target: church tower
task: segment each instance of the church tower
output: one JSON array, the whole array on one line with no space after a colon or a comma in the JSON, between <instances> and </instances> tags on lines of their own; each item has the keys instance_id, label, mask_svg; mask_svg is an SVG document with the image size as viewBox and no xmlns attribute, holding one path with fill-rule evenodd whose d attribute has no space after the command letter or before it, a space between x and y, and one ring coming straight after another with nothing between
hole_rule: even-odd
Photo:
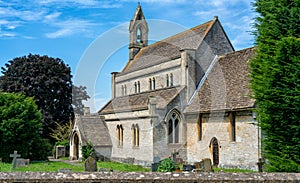
<instances>
[{"instance_id":1,"label":"church tower","mask_svg":"<svg viewBox=\"0 0 300 183\"><path fill-rule=\"evenodd\" d=\"M138 6L135 13L134 17L130 22L129 28L130 36L129 55L129 60L133 60L134 58L140 50L148 45L148 26L141 8L140 3L138 3Z\"/></svg>"}]
</instances>

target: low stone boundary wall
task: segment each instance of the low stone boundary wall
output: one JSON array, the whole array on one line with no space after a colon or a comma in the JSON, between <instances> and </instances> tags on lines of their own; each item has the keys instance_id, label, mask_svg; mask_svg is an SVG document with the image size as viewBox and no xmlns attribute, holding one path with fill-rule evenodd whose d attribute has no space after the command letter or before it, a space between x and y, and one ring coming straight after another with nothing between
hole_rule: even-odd
<instances>
[{"instance_id":1,"label":"low stone boundary wall","mask_svg":"<svg viewBox=\"0 0 300 183\"><path fill-rule=\"evenodd\" d=\"M143 183L161 183L165 182L180 183L189 183L187 182L198 183L218 182L243 183L245 182L250 183L275 183L279 182L283 183L288 182L300 182L300 173L169 173L143 172L139 173L135 172L124 173L118 172L110 172L80 173L76 173L68 172L70 173L33 172L11 172L13 173L0 172L0 182L12 183L13 182L39 182L44 183L73 182L83 182L120 183L132 183L136 182Z\"/></svg>"}]
</instances>

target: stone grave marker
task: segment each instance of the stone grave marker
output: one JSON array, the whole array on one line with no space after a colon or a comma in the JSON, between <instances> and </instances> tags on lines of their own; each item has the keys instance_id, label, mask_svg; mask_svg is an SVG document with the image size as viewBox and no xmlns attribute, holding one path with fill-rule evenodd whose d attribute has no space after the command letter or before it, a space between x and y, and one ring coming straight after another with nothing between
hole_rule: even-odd
<instances>
[{"instance_id":1,"label":"stone grave marker","mask_svg":"<svg viewBox=\"0 0 300 183\"><path fill-rule=\"evenodd\" d=\"M23 158L17 158L16 161L16 167L22 167L26 166L25 159Z\"/></svg>"},{"instance_id":2,"label":"stone grave marker","mask_svg":"<svg viewBox=\"0 0 300 183\"><path fill-rule=\"evenodd\" d=\"M204 158L200 163L200 165L203 167L201 167L204 172L213 172L211 159L209 158Z\"/></svg>"},{"instance_id":3,"label":"stone grave marker","mask_svg":"<svg viewBox=\"0 0 300 183\"><path fill-rule=\"evenodd\" d=\"M25 166L29 166L30 162L30 159L25 159Z\"/></svg>"},{"instance_id":4,"label":"stone grave marker","mask_svg":"<svg viewBox=\"0 0 300 183\"><path fill-rule=\"evenodd\" d=\"M59 159L61 157L65 157L65 151L66 153L65 146L56 146L56 157L54 158Z\"/></svg>"},{"instance_id":5,"label":"stone grave marker","mask_svg":"<svg viewBox=\"0 0 300 183\"><path fill-rule=\"evenodd\" d=\"M85 169L85 171L90 172L96 172L97 170L97 162L94 158L90 156L91 157L88 157L85 161L84 165Z\"/></svg>"},{"instance_id":6,"label":"stone grave marker","mask_svg":"<svg viewBox=\"0 0 300 183\"><path fill-rule=\"evenodd\" d=\"M13 158L12 165L12 169L15 169L16 167L16 159L22 156L19 154L17 154L17 151L14 151L14 154L9 154L11 155L9 156Z\"/></svg>"},{"instance_id":7,"label":"stone grave marker","mask_svg":"<svg viewBox=\"0 0 300 183\"><path fill-rule=\"evenodd\" d=\"M195 169L195 166L193 165L187 164L183 164L182 170L185 171L189 171L189 172Z\"/></svg>"}]
</instances>

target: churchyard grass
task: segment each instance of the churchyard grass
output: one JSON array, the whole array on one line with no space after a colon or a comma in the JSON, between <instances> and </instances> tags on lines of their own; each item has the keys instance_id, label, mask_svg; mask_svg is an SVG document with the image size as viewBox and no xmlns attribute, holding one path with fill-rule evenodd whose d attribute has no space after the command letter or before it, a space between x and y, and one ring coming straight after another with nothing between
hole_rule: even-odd
<instances>
[{"instance_id":1,"label":"churchyard grass","mask_svg":"<svg viewBox=\"0 0 300 183\"><path fill-rule=\"evenodd\" d=\"M143 168L145 167L130 164L126 164L117 162L99 162L97 163L98 169L101 168L108 169L106 170L113 169L114 171L129 172L148 172L151 170L148 168Z\"/></svg>"},{"instance_id":2,"label":"churchyard grass","mask_svg":"<svg viewBox=\"0 0 300 183\"><path fill-rule=\"evenodd\" d=\"M78 162L78 165L72 165L67 163L61 162L54 162L48 161L50 162L31 162L29 166L22 167L18 167L14 170L12 170L12 164L10 163L4 163L0 162L0 172L9 172L13 171L18 172L58 172L59 169L71 169L73 173L74 172L84 172L84 163L82 162ZM114 171L127 172L149 172L150 170L149 168L145 168L141 166L134 165L115 162L99 162L101 161L97 162L98 169L102 168L108 171L111 169ZM238 169L230 169L218 168L214 168L214 172L251 172L257 172L252 170Z\"/></svg>"},{"instance_id":3,"label":"churchyard grass","mask_svg":"<svg viewBox=\"0 0 300 183\"><path fill-rule=\"evenodd\" d=\"M4 163L0 162L0 171L3 172L9 172L13 171L18 172L58 172L59 169L71 169L73 173L74 172L84 172L84 163L82 162L78 162L78 165L72 165L67 163L61 162L54 162L48 161L50 162L31 162L29 166L21 167L17 167L16 169L12 170L12 164L10 163ZM126 164L115 162L99 162L97 163L98 169L103 168L107 170L108 172L111 168L113 171L128 172L146 172L150 171L150 169L135 165Z\"/></svg>"},{"instance_id":4,"label":"churchyard grass","mask_svg":"<svg viewBox=\"0 0 300 183\"><path fill-rule=\"evenodd\" d=\"M73 172L80 172L84 171L84 169L83 165L78 166L69 164L62 162L54 162L48 161L50 162L31 162L29 166L19 167L18 167L13 170L12 169L12 164L10 163L0 163L0 171L3 172L12 172L10 171L19 172L58 172L59 169L72 169Z\"/></svg>"}]
</instances>

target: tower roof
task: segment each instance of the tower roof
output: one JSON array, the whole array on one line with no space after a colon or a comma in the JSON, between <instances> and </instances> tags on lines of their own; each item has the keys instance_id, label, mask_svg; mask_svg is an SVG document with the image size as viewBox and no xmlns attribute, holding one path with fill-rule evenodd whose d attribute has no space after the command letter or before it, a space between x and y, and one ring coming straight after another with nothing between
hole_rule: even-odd
<instances>
[{"instance_id":1,"label":"tower roof","mask_svg":"<svg viewBox=\"0 0 300 183\"><path fill-rule=\"evenodd\" d=\"M134 22L137 21L145 20L145 17L143 13L142 8L140 5L140 3L138 3L138 5L136 9L136 11L133 18L130 22L129 30L132 30L134 26Z\"/></svg>"}]
</instances>

